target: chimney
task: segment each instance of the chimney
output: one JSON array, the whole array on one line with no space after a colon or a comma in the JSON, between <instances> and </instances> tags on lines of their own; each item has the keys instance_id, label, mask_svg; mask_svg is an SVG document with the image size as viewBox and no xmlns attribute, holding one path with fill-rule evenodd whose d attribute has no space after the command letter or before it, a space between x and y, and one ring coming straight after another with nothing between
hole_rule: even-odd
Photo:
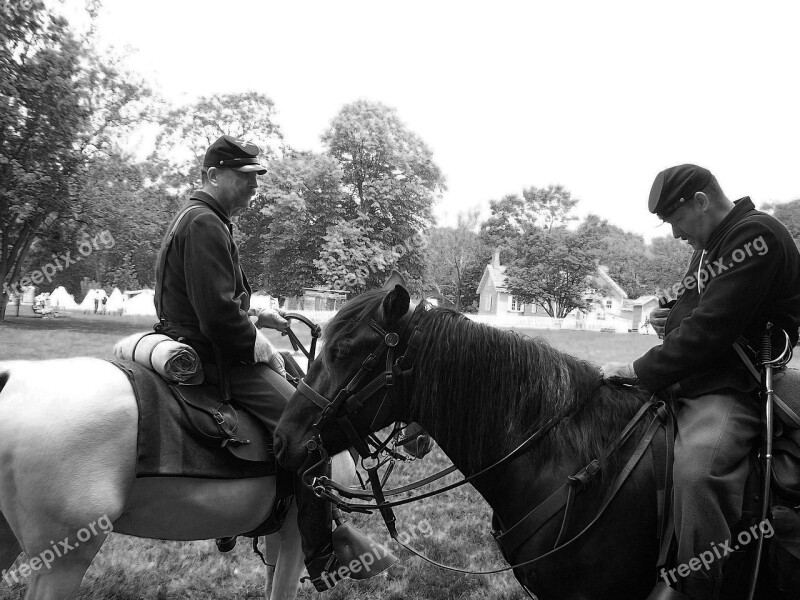
<instances>
[{"instance_id":1,"label":"chimney","mask_svg":"<svg viewBox=\"0 0 800 600\"><path fill-rule=\"evenodd\" d=\"M495 248L492 261L492 266L496 268L500 268L500 250Z\"/></svg>"}]
</instances>

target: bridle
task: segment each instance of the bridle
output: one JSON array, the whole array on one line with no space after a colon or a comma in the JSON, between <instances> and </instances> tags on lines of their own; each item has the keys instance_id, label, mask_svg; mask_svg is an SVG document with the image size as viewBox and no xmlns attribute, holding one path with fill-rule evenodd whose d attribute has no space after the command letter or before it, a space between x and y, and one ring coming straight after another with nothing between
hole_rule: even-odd
<instances>
[{"instance_id":1,"label":"bridle","mask_svg":"<svg viewBox=\"0 0 800 600\"><path fill-rule=\"evenodd\" d=\"M393 508L436 495L474 481L513 461L527 452L567 416L566 412L549 419L513 450L489 466L454 483L429 492L391 502L385 498L409 492L431 483L458 469L453 466L415 483L385 491L378 471L381 464L379 454L386 450L390 440L398 431L397 426L386 440L381 441L372 434L362 438L351 421L351 415L360 409L369 398L385 390L382 402L373 420L373 426L382 419L389 391L398 389L409 399L415 359L422 333L417 323L426 306L422 303L416 307L401 333L386 331L372 318L368 326L382 337L376 348L363 362L359 370L331 401L301 380L296 390L323 411L311 428L312 436L306 443L309 458L304 466L303 482L310 486L317 496L327 499L342 511L368 513L379 511L392 538L413 553L441 568L469 574L491 574L526 566L549 557L578 540L598 522L642 457L660 428L664 429L668 447L672 429L672 417L662 402L649 401L642 406L601 459L594 459L577 473L569 477L564 485L521 520L505 531L493 532L505 553L502 537L518 538L521 530L530 531L530 537L563 508L564 514L560 532L553 549L535 558L507 567L477 572L443 565L421 554L399 539ZM634 430L648 416L652 416L645 433L639 440L634 451L611 485L597 514L589 524L568 540L562 541L568 526L575 495L587 486L600 473L600 465L612 454L620 450L629 440ZM328 477L310 475L318 466L328 460L329 456L322 443L321 431L332 419L336 421L360 456L369 478L371 491L363 491L339 485ZM376 368L385 355L385 370L357 392L358 387L368 374ZM412 329L404 353L394 360L403 335L408 329ZM664 506L659 506L659 533L666 529ZM314 451L320 452L321 460L306 468ZM375 500L375 504L353 503L342 499ZM668 449L667 461L672 460Z\"/></svg>"}]
</instances>

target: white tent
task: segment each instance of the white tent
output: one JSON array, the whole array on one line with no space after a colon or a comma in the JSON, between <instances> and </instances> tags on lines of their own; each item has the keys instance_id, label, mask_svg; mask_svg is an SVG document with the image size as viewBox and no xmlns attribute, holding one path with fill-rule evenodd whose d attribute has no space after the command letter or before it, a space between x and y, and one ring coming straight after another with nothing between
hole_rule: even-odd
<instances>
[{"instance_id":1,"label":"white tent","mask_svg":"<svg viewBox=\"0 0 800 600\"><path fill-rule=\"evenodd\" d=\"M270 310L278 308L278 299L268 295L257 293L250 297L250 308L266 309Z\"/></svg>"},{"instance_id":2,"label":"white tent","mask_svg":"<svg viewBox=\"0 0 800 600\"><path fill-rule=\"evenodd\" d=\"M50 295L50 303L51 307L59 306L66 309L75 309L79 306L75 301L73 295L67 293L66 289L62 286L58 286Z\"/></svg>"},{"instance_id":3,"label":"white tent","mask_svg":"<svg viewBox=\"0 0 800 600\"><path fill-rule=\"evenodd\" d=\"M110 314L123 314L123 311L125 303L125 298L119 288L115 287L108 299L106 306L106 312Z\"/></svg>"},{"instance_id":4,"label":"white tent","mask_svg":"<svg viewBox=\"0 0 800 600\"><path fill-rule=\"evenodd\" d=\"M156 312L154 302L154 290L144 290L134 296L130 296L124 305L124 315L135 315L156 316Z\"/></svg>"},{"instance_id":5,"label":"white tent","mask_svg":"<svg viewBox=\"0 0 800 600\"><path fill-rule=\"evenodd\" d=\"M98 302L97 310L100 311L100 300L104 297L108 297L103 289L92 289L87 292L86 296L78 308L85 312L95 312L95 298Z\"/></svg>"}]
</instances>

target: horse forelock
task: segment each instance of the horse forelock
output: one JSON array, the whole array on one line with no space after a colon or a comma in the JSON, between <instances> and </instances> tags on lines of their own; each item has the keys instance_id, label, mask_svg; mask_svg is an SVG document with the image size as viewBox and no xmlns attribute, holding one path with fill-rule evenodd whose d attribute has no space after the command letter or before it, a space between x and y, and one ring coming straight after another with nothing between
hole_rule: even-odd
<instances>
[{"instance_id":1,"label":"horse forelock","mask_svg":"<svg viewBox=\"0 0 800 600\"><path fill-rule=\"evenodd\" d=\"M493 462L512 449L542 425L555 417L558 423L531 454L537 465L568 456L584 464L602 455L616 435L648 396L643 390L599 385L599 373L595 366L557 350L542 340L472 322L467 317L450 309L434 308L425 313L419 322L423 337L415 365L412 416L426 426L436 440L463 463L463 467L474 471Z\"/></svg>"},{"instance_id":2,"label":"horse forelock","mask_svg":"<svg viewBox=\"0 0 800 600\"><path fill-rule=\"evenodd\" d=\"M323 328L322 339L326 346L334 347L372 319L374 314L387 292L380 289L365 292L348 301L336 314L332 320ZM327 367L326 353L322 353L323 361Z\"/></svg>"}]
</instances>

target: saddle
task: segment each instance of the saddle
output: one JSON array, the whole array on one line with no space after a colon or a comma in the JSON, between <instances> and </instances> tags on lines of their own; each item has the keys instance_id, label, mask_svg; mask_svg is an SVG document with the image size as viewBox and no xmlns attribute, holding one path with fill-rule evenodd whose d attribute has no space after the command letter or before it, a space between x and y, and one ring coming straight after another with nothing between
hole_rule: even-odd
<instances>
[{"instance_id":1,"label":"saddle","mask_svg":"<svg viewBox=\"0 0 800 600\"><path fill-rule=\"evenodd\" d=\"M222 403L216 386L207 385L179 386L168 384L159 375L137 363L129 361L110 361L127 375L135 393L139 414L137 437L136 477L166 476L229 479L260 477L276 474L271 435L252 415L230 404Z\"/></svg>"}]
</instances>

